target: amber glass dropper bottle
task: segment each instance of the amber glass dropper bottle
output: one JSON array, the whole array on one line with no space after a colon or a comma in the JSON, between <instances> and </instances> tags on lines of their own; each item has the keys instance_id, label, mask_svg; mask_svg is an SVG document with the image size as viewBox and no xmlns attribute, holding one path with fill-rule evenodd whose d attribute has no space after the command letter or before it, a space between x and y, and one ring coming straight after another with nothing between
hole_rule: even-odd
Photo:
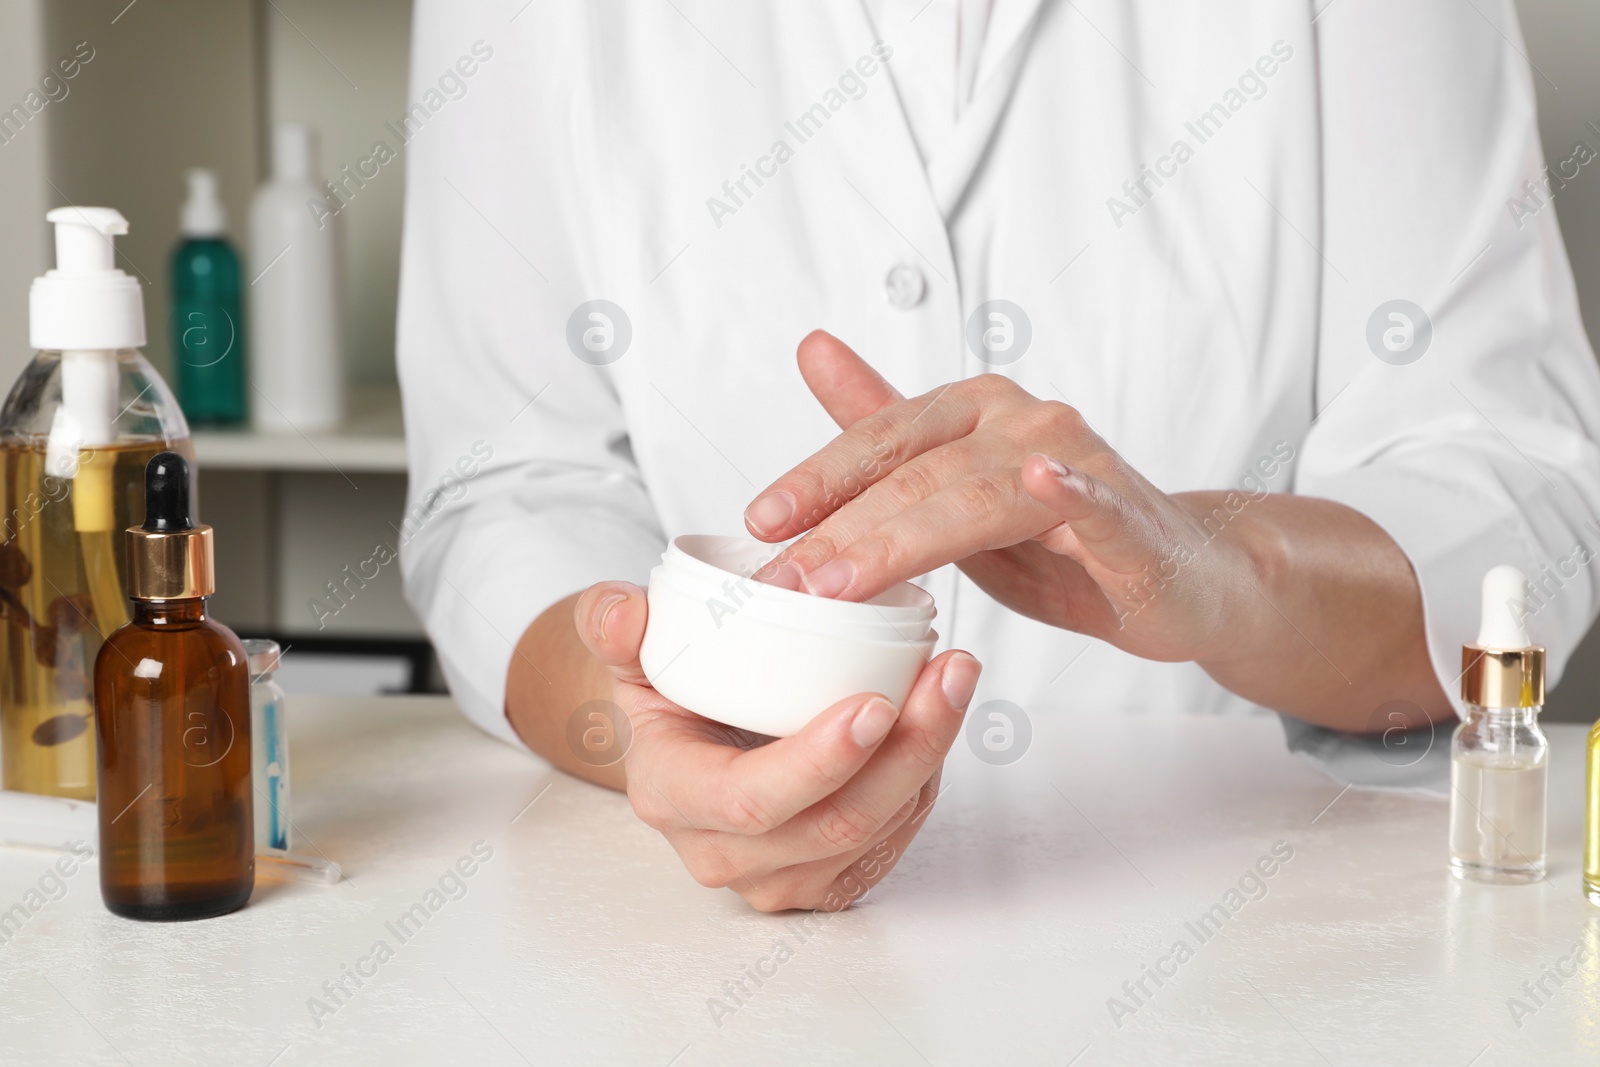
<instances>
[{"instance_id":1,"label":"amber glass dropper bottle","mask_svg":"<svg viewBox=\"0 0 1600 1067\"><path fill-rule=\"evenodd\" d=\"M106 639L95 663L95 718L98 742L100 869L102 897L110 911L129 918L156 921L197 919L223 914L244 905L253 891L254 861L248 665L242 644L228 628L206 617L205 598L214 592L212 529L190 521L188 463L177 452L159 452L146 466L146 522L127 530L128 591L133 603L133 620Z\"/></svg>"}]
</instances>

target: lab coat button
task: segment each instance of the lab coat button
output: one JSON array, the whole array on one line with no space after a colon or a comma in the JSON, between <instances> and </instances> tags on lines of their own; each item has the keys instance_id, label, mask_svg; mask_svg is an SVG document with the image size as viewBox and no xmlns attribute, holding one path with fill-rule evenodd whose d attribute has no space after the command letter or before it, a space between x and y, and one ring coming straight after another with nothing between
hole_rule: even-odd
<instances>
[{"instance_id":1,"label":"lab coat button","mask_svg":"<svg viewBox=\"0 0 1600 1067\"><path fill-rule=\"evenodd\" d=\"M885 278L884 286L886 299L891 306L903 310L911 309L921 302L926 290L926 280L921 270L911 264L899 263L890 268Z\"/></svg>"}]
</instances>

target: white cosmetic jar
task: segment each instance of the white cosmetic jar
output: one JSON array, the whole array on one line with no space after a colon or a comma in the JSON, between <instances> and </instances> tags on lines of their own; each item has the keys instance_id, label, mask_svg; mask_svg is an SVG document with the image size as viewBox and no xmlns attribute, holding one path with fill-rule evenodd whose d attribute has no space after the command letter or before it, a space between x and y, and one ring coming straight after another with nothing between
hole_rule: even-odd
<instances>
[{"instance_id":1,"label":"white cosmetic jar","mask_svg":"<svg viewBox=\"0 0 1600 1067\"><path fill-rule=\"evenodd\" d=\"M649 578L647 626L640 651L640 665L654 689L675 703L713 721L771 736L791 736L824 710L847 697L868 692L881 694L900 707L931 653L937 636L931 629L936 607L928 592L905 582L865 602L836 601L761 583L750 577L782 549L755 540L705 535L683 535L672 542Z\"/></svg>"}]
</instances>

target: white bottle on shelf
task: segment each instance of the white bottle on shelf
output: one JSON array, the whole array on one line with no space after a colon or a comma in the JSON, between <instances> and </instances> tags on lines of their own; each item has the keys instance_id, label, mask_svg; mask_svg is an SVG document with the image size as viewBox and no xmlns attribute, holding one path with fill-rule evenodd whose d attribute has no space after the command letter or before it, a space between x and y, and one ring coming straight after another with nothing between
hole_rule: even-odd
<instances>
[{"instance_id":1,"label":"white bottle on shelf","mask_svg":"<svg viewBox=\"0 0 1600 1067\"><path fill-rule=\"evenodd\" d=\"M251 240L248 294L251 349L252 420L257 430L313 432L337 427L344 415L344 387L341 355L335 220L325 212L312 212L310 203L324 200L314 181L316 150L313 130L301 124L282 124L273 131L273 177L258 189L251 210Z\"/></svg>"}]
</instances>

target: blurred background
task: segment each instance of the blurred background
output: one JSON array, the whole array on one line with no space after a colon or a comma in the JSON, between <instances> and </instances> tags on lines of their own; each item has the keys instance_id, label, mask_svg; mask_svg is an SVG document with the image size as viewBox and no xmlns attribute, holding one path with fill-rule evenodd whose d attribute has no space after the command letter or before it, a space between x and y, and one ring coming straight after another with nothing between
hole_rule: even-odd
<instances>
[{"instance_id":1,"label":"blurred background","mask_svg":"<svg viewBox=\"0 0 1600 1067\"><path fill-rule=\"evenodd\" d=\"M189 167L216 171L232 240L246 253L251 196L270 171L271 130L282 121L310 123L320 136L319 181L371 157L379 140L398 151L339 213L342 336L349 413L340 429L304 435L255 434L247 429L196 432L195 445L203 472L204 515L221 540L214 614L246 636L272 636L290 648L280 679L289 690L350 693L440 688L422 630L403 600L397 564L385 565L330 615L311 606L332 603L328 589L384 545L397 546L405 491L405 457L393 355L404 160L396 127L404 113L412 4L396 0L0 0L0 282L0 382L8 386L30 357L27 321L28 284L53 263L45 211L67 203L114 205L133 222L131 235L118 240L120 266L147 282L148 357L172 382L168 335L169 269ZM1522 0L1517 4L1538 93L1543 140L1550 163L1567 158L1578 141L1600 152L1600 68L1591 55L1600 37L1600 5L1591 0ZM1555 200L1591 334L1600 318L1600 171L1586 166ZM1549 702L1553 719L1588 722L1600 714L1600 633L1593 631ZM92 53L60 97L4 125L63 57L87 54Z\"/></svg>"}]
</instances>

